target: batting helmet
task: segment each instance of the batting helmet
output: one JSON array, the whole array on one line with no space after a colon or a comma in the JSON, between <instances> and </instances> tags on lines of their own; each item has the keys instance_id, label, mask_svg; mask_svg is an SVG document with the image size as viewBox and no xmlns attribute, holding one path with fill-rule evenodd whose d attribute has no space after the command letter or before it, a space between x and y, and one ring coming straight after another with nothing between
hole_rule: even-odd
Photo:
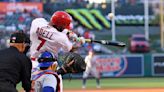
<instances>
[{"instance_id":1,"label":"batting helmet","mask_svg":"<svg viewBox=\"0 0 164 92\"><path fill-rule=\"evenodd\" d=\"M52 25L54 25L57 29L61 29L62 30L68 27L72 21L72 18L67 12L63 11L58 11L54 12L54 14L52 16L50 22L51 20Z\"/></svg>"},{"instance_id":2,"label":"batting helmet","mask_svg":"<svg viewBox=\"0 0 164 92\"><path fill-rule=\"evenodd\" d=\"M37 66L42 67L48 67L52 65L56 60L57 62L56 58L54 58L53 54L47 51L46 51L42 53L38 59L39 65Z\"/></svg>"}]
</instances>

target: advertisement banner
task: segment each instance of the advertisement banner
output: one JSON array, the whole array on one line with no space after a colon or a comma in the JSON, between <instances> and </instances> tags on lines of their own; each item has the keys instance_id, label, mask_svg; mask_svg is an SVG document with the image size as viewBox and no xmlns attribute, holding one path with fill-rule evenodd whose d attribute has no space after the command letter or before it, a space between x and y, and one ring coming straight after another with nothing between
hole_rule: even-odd
<instances>
[{"instance_id":1,"label":"advertisement banner","mask_svg":"<svg viewBox=\"0 0 164 92\"><path fill-rule=\"evenodd\" d=\"M128 77L132 76L135 77L140 76L144 76L144 56L142 55L137 54L139 55L135 54L132 54L134 55L126 55L126 59L127 59L128 66L126 70L123 75L124 76L130 76Z\"/></svg>"},{"instance_id":2,"label":"advertisement banner","mask_svg":"<svg viewBox=\"0 0 164 92\"><path fill-rule=\"evenodd\" d=\"M96 67L97 71L99 71L102 75L103 76L116 76L116 77L120 76L124 73L126 69L128 64L127 65L127 61L125 57L124 56L116 55L98 55L97 57L96 55L96 59L95 61L97 65Z\"/></svg>"},{"instance_id":3,"label":"advertisement banner","mask_svg":"<svg viewBox=\"0 0 164 92\"><path fill-rule=\"evenodd\" d=\"M41 13L43 10L43 4L42 3L38 3L34 2L36 3L24 2L12 3L4 2L0 2L0 7L1 5L0 10L0 12L4 12L5 13L9 11L14 11L19 10L23 11L25 9L29 10L29 11L33 9L38 9Z\"/></svg>"},{"instance_id":4,"label":"advertisement banner","mask_svg":"<svg viewBox=\"0 0 164 92\"><path fill-rule=\"evenodd\" d=\"M97 70L101 73L102 77L114 77L129 76L144 76L144 66L143 55L125 55L127 56L119 55L99 55L96 60L97 66Z\"/></svg>"},{"instance_id":5,"label":"advertisement banner","mask_svg":"<svg viewBox=\"0 0 164 92\"><path fill-rule=\"evenodd\" d=\"M153 74L151 75L158 76L164 76L164 54L153 54L152 57L152 67L153 71L152 69Z\"/></svg>"}]
</instances>

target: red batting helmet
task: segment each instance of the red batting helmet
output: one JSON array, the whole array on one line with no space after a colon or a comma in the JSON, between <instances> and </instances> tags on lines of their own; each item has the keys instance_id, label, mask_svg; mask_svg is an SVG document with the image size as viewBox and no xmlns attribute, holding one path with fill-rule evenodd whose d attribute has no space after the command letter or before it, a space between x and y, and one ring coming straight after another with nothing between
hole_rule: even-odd
<instances>
[{"instance_id":1,"label":"red batting helmet","mask_svg":"<svg viewBox=\"0 0 164 92\"><path fill-rule=\"evenodd\" d=\"M67 12L63 11L58 11L54 12L54 13L51 18L51 20L50 20L52 24L56 27L58 28L56 29L61 29L62 30L69 26L72 21L72 18Z\"/></svg>"}]
</instances>

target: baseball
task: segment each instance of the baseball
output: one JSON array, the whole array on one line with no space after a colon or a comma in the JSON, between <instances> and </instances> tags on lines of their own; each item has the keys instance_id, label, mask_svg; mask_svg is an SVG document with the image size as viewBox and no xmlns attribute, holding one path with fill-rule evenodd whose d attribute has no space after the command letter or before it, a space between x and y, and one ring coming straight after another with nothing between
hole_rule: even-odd
<instances>
[{"instance_id":1,"label":"baseball","mask_svg":"<svg viewBox=\"0 0 164 92\"><path fill-rule=\"evenodd\" d=\"M111 20L114 16L114 14L113 13L109 13L108 16Z\"/></svg>"}]
</instances>

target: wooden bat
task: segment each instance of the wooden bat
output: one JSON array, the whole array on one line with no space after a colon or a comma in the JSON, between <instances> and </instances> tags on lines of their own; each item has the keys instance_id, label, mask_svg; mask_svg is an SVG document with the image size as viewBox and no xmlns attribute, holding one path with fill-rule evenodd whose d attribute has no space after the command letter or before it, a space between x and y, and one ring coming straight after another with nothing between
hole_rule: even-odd
<instances>
[{"instance_id":1,"label":"wooden bat","mask_svg":"<svg viewBox=\"0 0 164 92\"><path fill-rule=\"evenodd\" d=\"M99 43L104 45L108 45L121 47L125 47L127 45L123 42L116 41L104 40L95 40L89 39L85 39L86 42L93 43L91 42Z\"/></svg>"}]
</instances>

